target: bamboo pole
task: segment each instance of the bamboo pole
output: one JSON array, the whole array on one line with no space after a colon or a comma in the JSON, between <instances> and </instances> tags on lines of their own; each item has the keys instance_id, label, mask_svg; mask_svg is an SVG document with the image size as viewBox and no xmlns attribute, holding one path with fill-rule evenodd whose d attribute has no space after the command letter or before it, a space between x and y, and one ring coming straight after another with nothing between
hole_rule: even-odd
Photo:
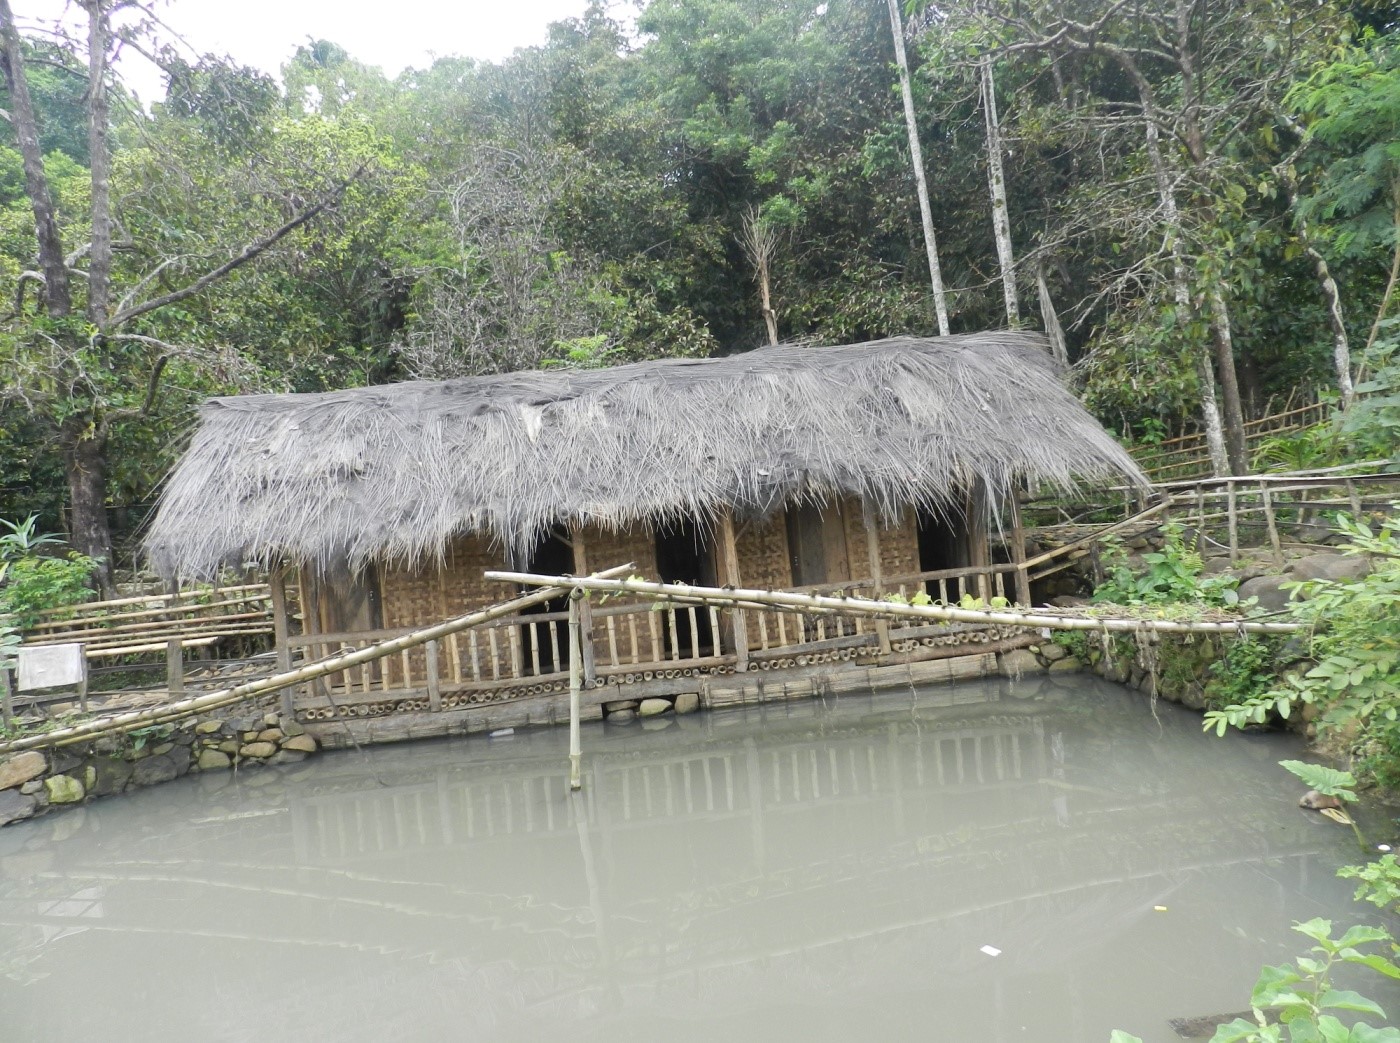
<instances>
[{"instance_id":1,"label":"bamboo pole","mask_svg":"<svg viewBox=\"0 0 1400 1043\"><path fill-rule=\"evenodd\" d=\"M1034 628L1095 631L1179 633L1295 633L1305 628L1302 624L1233 620L1220 622L1117 618L1069 617L1039 612L1026 612L970 610L937 605L916 605L857 598L839 598L764 590L721 588L592 577L579 578L548 576L539 574L487 571L486 579L532 586L556 586L564 582L586 590L615 591L685 602L699 602L729 605L773 606L810 613L841 613Z\"/></svg>"},{"instance_id":2,"label":"bamboo pole","mask_svg":"<svg viewBox=\"0 0 1400 1043\"><path fill-rule=\"evenodd\" d=\"M1135 524L1150 519L1168 508L1169 502L1165 500L1130 518L1110 525L1062 546L1042 553L1024 561L1017 567L1029 569L1076 549L1098 541L1103 537Z\"/></svg>"},{"instance_id":3,"label":"bamboo pole","mask_svg":"<svg viewBox=\"0 0 1400 1043\"><path fill-rule=\"evenodd\" d=\"M332 657L317 663L205 695L141 710L103 717L40 735L29 736L0 744L0 755L38 747L67 745L103 734L125 732L157 720L172 720L219 708L305 682L316 680L488 622L568 592L573 583L566 580L562 584L540 585L540 590L403 636ZM628 572L636 566L629 564L602 571L592 578L605 578Z\"/></svg>"},{"instance_id":4,"label":"bamboo pole","mask_svg":"<svg viewBox=\"0 0 1400 1043\"><path fill-rule=\"evenodd\" d=\"M580 731L581 709L581 679L582 667L580 649L579 605L584 592L577 587L570 593L568 626L569 654L569 737L570 759L569 787L571 791L581 790L581 740Z\"/></svg>"}]
</instances>

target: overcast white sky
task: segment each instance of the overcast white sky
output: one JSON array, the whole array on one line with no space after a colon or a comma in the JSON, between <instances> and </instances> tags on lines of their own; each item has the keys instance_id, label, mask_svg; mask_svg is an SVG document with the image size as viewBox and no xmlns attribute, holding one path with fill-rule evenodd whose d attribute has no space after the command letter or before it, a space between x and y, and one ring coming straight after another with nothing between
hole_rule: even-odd
<instances>
[{"instance_id":1,"label":"overcast white sky","mask_svg":"<svg viewBox=\"0 0 1400 1043\"><path fill-rule=\"evenodd\" d=\"M229 54L238 61L274 73L308 37L325 38L341 45L357 60L381 67L391 78L407 67L425 67L435 56L456 55L499 61L517 48L544 43L549 22L582 15L588 0L223 0L154 0L155 11L199 53ZM68 0L11 0L18 21L30 24L74 10ZM148 102L157 91L158 76L139 56L127 55L123 63L123 77Z\"/></svg>"}]
</instances>

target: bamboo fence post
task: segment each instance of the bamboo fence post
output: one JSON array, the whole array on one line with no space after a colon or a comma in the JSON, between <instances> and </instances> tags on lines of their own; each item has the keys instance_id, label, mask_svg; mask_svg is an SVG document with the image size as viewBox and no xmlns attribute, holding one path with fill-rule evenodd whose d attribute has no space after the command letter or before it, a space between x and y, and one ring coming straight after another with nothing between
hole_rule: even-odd
<instances>
[{"instance_id":1,"label":"bamboo fence post","mask_svg":"<svg viewBox=\"0 0 1400 1043\"><path fill-rule=\"evenodd\" d=\"M3 723L7 726L16 719L13 702L13 694L15 686L12 670L7 666L2 666L0 670L0 711L3 715Z\"/></svg>"},{"instance_id":2,"label":"bamboo fence post","mask_svg":"<svg viewBox=\"0 0 1400 1043\"><path fill-rule=\"evenodd\" d=\"M425 646L426 685L428 694L430 711L436 712L442 709L439 668L439 645L437 640L429 640Z\"/></svg>"},{"instance_id":3,"label":"bamboo fence post","mask_svg":"<svg viewBox=\"0 0 1400 1043\"><path fill-rule=\"evenodd\" d=\"M1261 502L1266 524L1267 532L1276 566L1282 568L1285 563L1275 516L1272 503L1272 495L1267 483L1261 483Z\"/></svg>"},{"instance_id":4,"label":"bamboo fence post","mask_svg":"<svg viewBox=\"0 0 1400 1043\"><path fill-rule=\"evenodd\" d=\"M1227 483L1227 516L1229 551L1229 561L1232 566L1237 563L1239 554L1239 543L1236 482L1231 478Z\"/></svg>"},{"instance_id":5,"label":"bamboo fence post","mask_svg":"<svg viewBox=\"0 0 1400 1043\"><path fill-rule=\"evenodd\" d=\"M1198 520L1198 529L1200 534L1200 538L1203 544L1207 537L1206 528L1206 517L1204 491L1199 482L1195 487L1195 497Z\"/></svg>"},{"instance_id":6,"label":"bamboo fence post","mask_svg":"<svg viewBox=\"0 0 1400 1043\"><path fill-rule=\"evenodd\" d=\"M582 665L581 661L579 628L580 614L579 605L584 595L583 589L575 588L570 594L568 628L569 638L569 750L570 762L569 787L571 791L579 791L582 786L581 771L580 696Z\"/></svg>"},{"instance_id":7,"label":"bamboo fence post","mask_svg":"<svg viewBox=\"0 0 1400 1043\"><path fill-rule=\"evenodd\" d=\"M719 521L720 550L723 567L725 586L739 587L740 578L736 536L731 508L727 506L722 509ZM747 671L749 659L749 640L746 615L744 609L735 609L732 614L732 632L736 660L735 671L741 674Z\"/></svg>"},{"instance_id":8,"label":"bamboo fence post","mask_svg":"<svg viewBox=\"0 0 1400 1043\"><path fill-rule=\"evenodd\" d=\"M1352 478L1345 479L1345 485L1353 516L1357 521L1361 520L1362 507L1356 484Z\"/></svg>"},{"instance_id":9,"label":"bamboo fence post","mask_svg":"<svg viewBox=\"0 0 1400 1043\"><path fill-rule=\"evenodd\" d=\"M285 672L291 669L291 650L288 643L289 629L286 599L285 568L276 568L269 577L269 587L273 618L277 672ZM281 698L282 714L290 719L294 714L295 708L294 689L288 688L283 690Z\"/></svg>"}]
</instances>

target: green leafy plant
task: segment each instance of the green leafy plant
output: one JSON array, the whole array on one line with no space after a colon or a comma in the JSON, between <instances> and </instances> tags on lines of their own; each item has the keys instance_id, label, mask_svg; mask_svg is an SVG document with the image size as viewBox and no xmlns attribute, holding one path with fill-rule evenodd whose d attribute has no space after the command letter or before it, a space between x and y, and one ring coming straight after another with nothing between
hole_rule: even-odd
<instances>
[{"instance_id":1,"label":"green leafy plant","mask_svg":"<svg viewBox=\"0 0 1400 1043\"><path fill-rule=\"evenodd\" d=\"M1233 606L1239 603L1236 578L1228 575L1204 576L1204 560L1199 552L1185 544L1182 525L1175 523L1163 525L1163 544L1161 549L1140 555L1146 570L1134 570L1121 541L1104 541L1102 560L1107 576L1094 592L1092 601L1131 605L1159 605L1185 602L1218 606Z\"/></svg>"},{"instance_id":2,"label":"green leafy plant","mask_svg":"<svg viewBox=\"0 0 1400 1043\"><path fill-rule=\"evenodd\" d=\"M1277 670L1282 639L1269 635L1247 635L1242 639L1228 642L1223 653L1208 666L1209 679L1205 687L1207 706L1214 709L1237 704L1259 697L1277 683Z\"/></svg>"},{"instance_id":3,"label":"green leafy plant","mask_svg":"<svg viewBox=\"0 0 1400 1043\"><path fill-rule=\"evenodd\" d=\"M1332 796L1349 803L1354 803L1358 799L1355 792L1357 781L1351 772L1295 760L1285 760L1279 762L1281 766L1291 772L1312 789L1324 796Z\"/></svg>"},{"instance_id":4,"label":"green leafy plant","mask_svg":"<svg viewBox=\"0 0 1400 1043\"><path fill-rule=\"evenodd\" d=\"M1336 518L1336 526L1349 540L1341 547L1346 554L1371 556L1371 573L1353 581L1314 580L1297 586L1308 598L1291 606L1294 618L1313 626L1312 654L1318 664L1301 675L1289 675L1261 693L1206 713L1203 726L1223 735L1228 728L1263 722L1272 711L1286 718L1299 704L1315 704L1320 711L1317 721L1320 737L1344 743L1344 752L1355 757L1364 772L1386 786L1400 782L1400 519L1386 519L1379 531L1343 513Z\"/></svg>"},{"instance_id":5,"label":"green leafy plant","mask_svg":"<svg viewBox=\"0 0 1400 1043\"><path fill-rule=\"evenodd\" d=\"M1344 866L1338 872L1338 876L1345 879L1354 879L1360 881L1354 896L1357 901L1366 901L1383 909L1394 911L1400 907L1400 866L1394 853L1386 853L1381 858L1359 866Z\"/></svg>"},{"instance_id":6,"label":"green leafy plant","mask_svg":"<svg viewBox=\"0 0 1400 1043\"><path fill-rule=\"evenodd\" d=\"M1381 953L1362 951L1367 947L1393 945L1390 934L1380 927L1354 926L1334 940L1332 921L1318 918L1294 925L1294 930L1315 941L1308 954L1297 958L1294 963L1263 967L1251 995L1252 1021L1241 1017L1217 1027L1210 1043L1400 1043L1400 1029L1373 1026L1361 1021L1347 1027L1335 1013L1368 1015L1384 1020L1385 1012L1377 1003L1352 990L1340 989L1333 984L1334 969L1340 964L1367 968L1389 979L1400 979L1400 966ZM1141 1039L1115 1029L1110 1043L1141 1043Z\"/></svg>"},{"instance_id":7,"label":"green leafy plant","mask_svg":"<svg viewBox=\"0 0 1400 1043\"><path fill-rule=\"evenodd\" d=\"M52 545L60 545L63 541L55 534L40 534L36 532L38 520L37 514L31 514L23 522L13 522L0 518L0 527L7 531L0 533L0 582L4 582L12 563L34 555L39 548Z\"/></svg>"}]
</instances>

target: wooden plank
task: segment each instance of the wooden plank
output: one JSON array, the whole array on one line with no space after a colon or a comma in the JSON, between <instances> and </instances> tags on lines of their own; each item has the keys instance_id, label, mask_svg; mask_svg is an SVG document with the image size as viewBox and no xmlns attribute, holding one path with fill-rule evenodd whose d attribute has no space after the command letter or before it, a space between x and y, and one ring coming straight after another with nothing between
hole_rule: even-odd
<instances>
[{"instance_id":1,"label":"wooden plank","mask_svg":"<svg viewBox=\"0 0 1400 1043\"><path fill-rule=\"evenodd\" d=\"M594 612L591 599L585 598L578 607L578 619L580 651L582 667L582 684L590 687L596 674L596 650L594 646ZM581 526L575 525L570 529L571 542L573 550L575 575L588 575L590 571L588 563L588 550Z\"/></svg>"}]
</instances>

